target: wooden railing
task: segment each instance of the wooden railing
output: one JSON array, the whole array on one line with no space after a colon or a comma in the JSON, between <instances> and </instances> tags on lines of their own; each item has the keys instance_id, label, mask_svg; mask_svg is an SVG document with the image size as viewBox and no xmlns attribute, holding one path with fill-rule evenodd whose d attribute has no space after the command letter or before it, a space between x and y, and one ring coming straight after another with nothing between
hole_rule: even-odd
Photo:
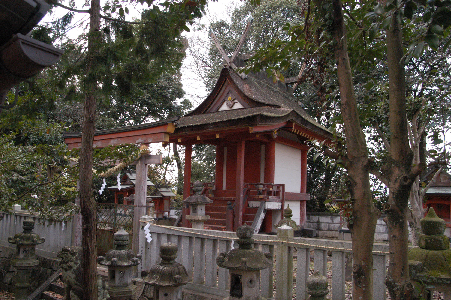
<instances>
[{"instance_id":1,"label":"wooden railing","mask_svg":"<svg viewBox=\"0 0 451 300\"><path fill-rule=\"evenodd\" d=\"M345 268L351 261L346 261L346 257L351 257L352 244L348 241L299 238L279 239L279 236L254 234L255 247L265 253L270 253L273 257L273 266L261 271L261 296L268 298L282 299L279 295L294 295L286 299L306 300L306 281L309 275L314 271L327 275L329 279L330 292L327 299L344 300L351 291L350 284L346 282ZM184 286L183 293L193 295L197 293L208 294L210 299L222 299L228 296L228 270L216 266L216 259L220 253L230 251L235 245L236 235L232 232L219 231L149 225L150 237L145 238L144 229L140 233L140 253L142 257L142 263L139 269L147 271L154 265L160 261L159 254L160 246L164 243L170 242L178 245L178 251L177 262L183 264L187 270L191 280L189 284ZM374 270L373 299L382 300L386 298L385 278L388 254L388 246L384 244L375 244L373 249ZM294 267L292 272L285 272L290 269L290 264ZM142 229L146 223L142 223Z\"/></svg>"}]
</instances>

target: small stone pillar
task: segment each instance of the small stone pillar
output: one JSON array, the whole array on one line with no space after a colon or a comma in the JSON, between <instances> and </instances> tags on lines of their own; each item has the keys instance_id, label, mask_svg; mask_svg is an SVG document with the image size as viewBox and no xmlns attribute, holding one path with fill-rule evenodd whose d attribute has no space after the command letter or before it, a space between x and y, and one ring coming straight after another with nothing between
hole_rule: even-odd
<instances>
[{"instance_id":1,"label":"small stone pillar","mask_svg":"<svg viewBox=\"0 0 451 300\"><path fill-rule=\"evenodd\" d=\"M226 215L226 230L229 231L233 231L234 219L234 209L231 201L229 201L227 202Z\"/></svg>"},{"instance_id":2,"label":"small stone pillar","mask_svg":"<svg viewBox=\"0 0 451 300\"><path fill-rule=\"evenodd\" d=\"M26 218L23 222L23 232L15 235L14 237L9 237L8 242L16 245L16 254L10 264L17 270L13 278L13 287L16 299L25 299L32 291L29 290L31 286L31 279L30 277L32 269L38 266L39 262L35 253L36 246L43 243L45 239L32 232L34 228L34 220L31 218Z\"/></svg>"},{"instance_id":3,"label":"small stone pillar","mask_svg":"<svg viewBox=\"0 0 451 300\"><path fill-rule=\"evenodd\" d=\"M129 234L123 229L121 229L114 234L114 239L115 249L108 251L105 257L99 256L98 259L99 264L104 265L108 267L108 291L110 298L114 300L132 300L132 289L133 267L139 265L139 257L134 254L132 250L127 249L129 244Z\"/></svg>"},{"instance_id":4,"label":"small stone pillar","mask_svg":"<svg viewBox=\"0 0 451 300\"><path fill-rule=\"evenodd\" d=\"M210 199L202 194L203 186L201 182L196 182L193 189L195 192L195 194L186 198L183 202L190 207L190 215L187 215L186 218L188 220L192 223L192 228L200 229L204 229L204 222L208 220L211 216L205 215L205 205L214 202Z\"/></svg>"},{"instance_id":5,"label":"small stone pillar","mask_svg":"<svg viewBox=\"0 0 451 300\"><path fill-rule=\"evenodd\" d=\"M275 299L280 300L291 299L293 292L293 248L288 246L285 242L288 241L294 237L294 232L293 228L285 224L277 228L277 236L280 241L284 241L282 243L278 243L276 247L276 272L277 276L276 283L276 294Z\"/></svg>"},{"instance_id":6,"label":"small stone pillar","mask_svg":"<svg viewBox=\"0 0 451 300\"><path fill-rule=\"evenodd\" d=\"M188 281L189 277L184 266L179 263L175 262L177 255L177 244L167 243L160 246L160 252L161 262L151 268L148 275L144 279L145 285L151 286L151 294L153 295L153 299L158 300L176 300L178 295L179 287L186 284Z\"/></svg>"},{"instance_id":7,"label":"small stone pillar","mask_svg":"<svg viewBox=\"0 0 451 300\"><path fill-rule=\"evenodd\" d=\"M422 285L427 290L436 290L445 293L445 300L451 300L451 260L450 262L451 252L449 242L449 238L444 235L446 226L445 221L437 216L433 208L430 208L425 218L420 220L422 233L419 237L419 247L411 248L408 253L410 277L417 285Z\"/></svg>"},{"instance_id":8,"label":"small stone pillar","mask_svg":"<svg viewBox=\"0 0 451 300\"><path fill-rule=\"evenodd\" d=\"M328 284L326 276L320 275L319 271L315 271L307 280L307 292L310 296L309 300L326 300L326 296L329 292L328 288Z\"/></svg>"},{"instance_id":9,"label":"small stone pillar","mask_svg":"<svg viewBox=\"0 0 451 300\"><path fill-rule=\"evenodd\" d=\"M218 266L229 270L230 286L230 297L225 298L231 300L238 300L242 299L251 300L256 300L263 299L260 295L260 270L271 267L270 254L264 254L260 251L253 249L254 242L252 238L253 234L253 230L250 226L244 225L238 228L236 232L238 239L239 248L228 252L219 254L216 261Z\"/></svg>"}]
</instances>

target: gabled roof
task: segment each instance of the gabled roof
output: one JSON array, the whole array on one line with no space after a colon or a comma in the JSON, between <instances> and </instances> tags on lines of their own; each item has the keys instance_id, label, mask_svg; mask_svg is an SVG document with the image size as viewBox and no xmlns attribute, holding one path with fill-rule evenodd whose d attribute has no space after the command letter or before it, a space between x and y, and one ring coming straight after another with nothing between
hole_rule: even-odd
<instances>
[{"instance_id":1,"label":"gabled roof","mask_svg":"<svg viewBox=\"0 0 451 300\"><path fill-rule=\"evenodd\" d=\"M175 134L179 133L187 127L199 126L204 125L220 127L222 122L233 121L237 122L247 120L244 125L249 126L253 123L258 122L253 125L266 125L290 121L294 122L304 128L308 129L325 138L331 138L332 134L323 126L317 122L305 112L299 104L297 98L295 98L284 84L280 83L274 83L263 74L250 74L243 76L239 74L231 68L226 67L222 70L219 78L213 90L210 94L195 110L176 121L176 127ZM225 101L232 98L238 98L235 100L241 104L240 108L225 110L220 110Z\"/></svg>"}]
</instances>

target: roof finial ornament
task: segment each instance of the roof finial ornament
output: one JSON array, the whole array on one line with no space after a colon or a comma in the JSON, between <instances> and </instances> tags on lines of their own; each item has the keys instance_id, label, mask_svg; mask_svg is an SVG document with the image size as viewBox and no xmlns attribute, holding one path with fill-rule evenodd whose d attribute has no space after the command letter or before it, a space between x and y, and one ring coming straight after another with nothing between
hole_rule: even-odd
<instances>
[{"instance_id":1,"label":"roof finial ornament","mask_svg":"<svg viewBox=\"0 0 451 300\"><path fill-rule=\"evenodd\" d=\"M241 37L239 42L232 56L232 58L229 58L227 54L221 45L218 39L212 30L210 30L210 35L217 48L221 54L226 63L226 67L230 67L234 70L237 71L238 67L233 62L238 54L250 29L253 19L251 15L249 18L248 16L248 21L244 32ZM243 73L237 73L239 74L241 78L245 79L247 76Z\"/></svg>"}]
</instances>

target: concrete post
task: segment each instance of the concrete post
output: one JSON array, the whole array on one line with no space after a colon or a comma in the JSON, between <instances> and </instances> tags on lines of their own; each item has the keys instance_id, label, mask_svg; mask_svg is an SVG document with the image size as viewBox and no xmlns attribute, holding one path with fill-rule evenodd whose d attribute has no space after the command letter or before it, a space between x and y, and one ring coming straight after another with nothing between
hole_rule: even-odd
<instances>
[{"instance_id":1,"label":"concrete post","mask_svg":"<svg viewBox=\"0 0 451 300\"><path fill-rule=\"evenodd\" d=\"M227 203L226 218L226 230L229 231L233 231L234 219L234 209L232 204L229 200Z\"/></svg>"},{"instance_id":2,"label":"concrete post","mask_svg":"<svg viewBox=\"0 0 451 300\"><path fill-rule=\"evenodd\" d=\"M146 214L146 209L147 183L147 165L145 162L145 157L149 154L142 153L140 158L137 163L136 168L136 181L135 186L134 207L133 230L133 241L132 248L135 253L138 253L139 243L138 234L134 234L139 232L139 221L142 216Z\"/></svg>"},{"instance_id":3,"label":"concrete post","mask_svg":"<svg viewBox=\"0 0 451 300\"><path fill-rule=\"evenodd\" d=\"M285 243L294 236L294 229L286 225L283 225L277 229L277 233L278 239L282 242L277 245L276 252L276 291L275 300L281 300L292 299L293 287L293 249Z\"/></svg>"}]
</instances>

